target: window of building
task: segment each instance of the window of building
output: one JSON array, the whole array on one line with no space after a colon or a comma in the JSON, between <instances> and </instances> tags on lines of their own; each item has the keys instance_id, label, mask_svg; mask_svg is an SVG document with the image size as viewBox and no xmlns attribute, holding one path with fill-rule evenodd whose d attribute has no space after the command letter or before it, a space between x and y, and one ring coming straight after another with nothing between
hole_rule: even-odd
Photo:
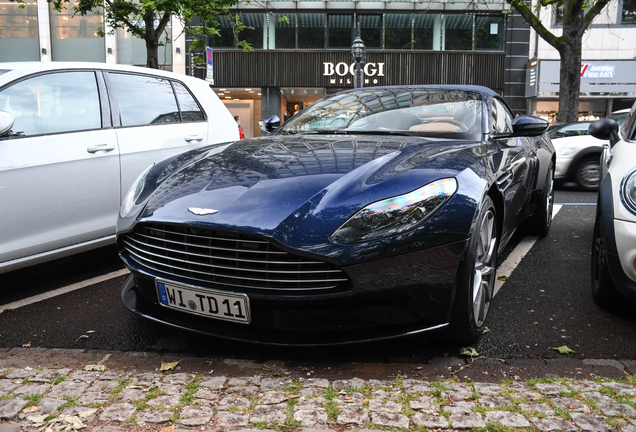
<instances>
[{"instance_id":1,"label":"window of building","mask_svg":"<svg viewBox=\"0 0 636 432\"><path fill-rule=\"evenodd\" d=\"M636 23L636 0L622 0L622 15L621 22L626 23Z\"/></svg>"},{"instance_id":2,"label":"window of building","mask_svg":"<svg viewBox=\"0 0 636 432\"><path fill-rule=\"evenodd\" d=\"M117 38L117 63L122 64L144 66L147 64L147 52L145 40L136 37L130 32L125 29L120 28L116 30ZM171 70L172 64L172 46L170 42L172 38L172 29L169 22L160 39L160 45L158 48L158 63L166 70Z\"/></svg>"},{"instance_id":3,"label":"window of building","mask_svg":"<svg viewBox=\"0 0 636 432\"><path fill-rule=\"evenodd\" d=\"M34 1L25 2L23 9L20 4L4 1L0 10L0 49L2 61L40 61L39 50L37 8L37 3Z\"/></svg>"},{"instance_id":4,"label":"window of building","mask_svg":"<svg viewBox=\"0 0 636 432\"><path fill-rule=\"evenodd\" d=\"M385 14L385 49L411 49L412 27L412 18L411 14Z\"/></svg>"},{"instance_id":5,"label":"window of building","mask_svg":"<svg viewBox=\"0 0 636 432\"><path fill-rule=\"evenodd\" d=\"M261 49L265 48L264 42L266 41L265 35L266 30L265 23L265 14L259 13L239 13L239 20L247 27L241 30L238 37L239 41L246 41L254 49Z\"/></svg>"},{"instance_id":6,"label":"window of building","mask_svg":"<svg viewBox=\"0 0 636 432\"><path fill-rule=\"evenodd\" d=\"M350 48L353 41L353 14L328 14L328 48Z\"/></svg>"},{"instance_id":7,"label":"window of building","mask_svg":"<svg viewBox=\"0 0 636 432\"><path fill-rule=\"evenodd\" d=\"M360 25L361 32L365 45L369 49L382 49L382 14L357 14L357 21Z\"/></svg>"},{"instance_id":8,"label":"window of building","mask_svg":"<svg viewBox=\"0 0 636 432\"><path fill-rule=\"evenodd\" d=\"M48 133L70 132L84 130L97 129L101 127L101 118L100 101L94 72L61 72L37 76L20 82L0 92L0 110L6 111L12 114L15 118L14 124L9 134L15 136L30 136Z\"/></svg>"},{"instance_id":9,"label":"window of building","mask_svg":"<svg viewBox=\"0 0 636 432\"><path fill-rule=\"evenodd\" d=\"M298 23L298 48L301 49L325 49L325 13L300 13L297 15Z\"/></svg>"},{"instance_id":10,"label":"window of building","mask_svg":"<svg viewBox=\"0 0 636 432\"><path fill-rule=\"evenodd\" d=\"M226 15L219 15L217 19L218 23L217 28L219 31L219 35L212 36L208 38L208 46L215 48L234 48L235 44L234 29L232 23L231 18Z\"/></svg>"},{"instance_id":11,"label":"window of building","mask_svg":"<svg viewBox=\"0 0 636 432\"><path fill-rule=\"evenodd\" d=\"M444 32L445 36L444 45L445 50L473 50L473 23L474 15L470 14L448 14L444 16Z\"/></svg>"},{"instance_id":12,"label":"window of building","mask_svg":"<svg viewBox=\"0 0 636 432\"><path fill-rule=\"evenodd\" d=\"M436 49L439 49L440 25L441 15L422 14L418 14L414 16L413 27L413 49L428 50L434 49L434 38L436 41ZM438 32L434 32L436 28Z\"/></svg>"},{"instance_id":13,"label":"window of building","mask_svg":"<svg viewBox=\"0 0 636 432\"><path fill-rule=\"evenodd\" d=\"M74 8L77 4L77 0L70 0L65 9L58 13L51 3L50 8L52 60L57 61L86 61L105 62L106 58L104 38L98 33L104 26L103 8L99 7L85 15L76 14Z\"/></svg>"},{"instance_id":14,"label":"window of building","mask_svg":"<svg viewBox=\"0 0 636 432\"><path fill-rule=\"evenodd\" d=\"M476 15L475 20L475 50L503 50L504 21L502 16L496 16Z\"/></svg>"},{"instance_id":15,"label":"window of building","mask_svg":"<svg viewBox=\"0 0 636 432\"><path fill-rule=\"evenodd\" d=\"M270 48L284 48L282 49L296 48L296 15L292 12L287 14L274 14L273 17L274 24L273 28L274 32L274 44L272 44L272 34L269 35L270 41ZM270 26L270 31L272 30L272 26Z\"/></svg>"},{"instance_id":16,"label":"window of building","mask_svg":"<svg viewBox=\"0 0 636 432\"><path fill-rule=\"evenodd\" d=\"M115 73L109 73L109 81L114 89L118 104L122 126L133 126L153 124L180 122L179 111L173 90L170 81L147 76Z\"/></svg>"}]
</instances>

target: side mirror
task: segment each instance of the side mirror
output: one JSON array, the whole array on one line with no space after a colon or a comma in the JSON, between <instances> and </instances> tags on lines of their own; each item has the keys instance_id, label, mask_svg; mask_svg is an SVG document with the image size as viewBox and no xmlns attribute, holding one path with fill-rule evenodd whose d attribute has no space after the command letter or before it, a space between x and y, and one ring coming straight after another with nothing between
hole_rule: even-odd
<instances>
[{"instance_id":1,"label":"side mirror","mask_svg":"<svg viewBox=\"0 0 636 432\"><path fill-rule=\"evenodd\" d=\"M13 126L15 119L13 115L9 113L4 111L0 111L0 135L2 135L9 131Z\"/></svg>"},{"instance_id":2,"label":"side mirror","mask_svg":"<svg viewBox=\"0 0 636 432\"><path fill-rule=\"evenodd\" d=\"M523 115L519 115L514 119L513 124L513 130L514 134L522 135L527 136L538 136L546 132L550 125L548 121L535 116Z\"/></svg>"},{"instance_id":3,"label":"side mirror","mask_svg":"<svg viewBox=\"0 0 636 432\"><path fill-rule=\"evenodd\" d=\"M605 118L591 123L588 129L589 133L594 137L598 139L610 141L610 146L613 147L620 139L618 132L618 125L616 121L609 118Z\"/></svg>"},{"instance_id":4,"label":"side mirror","mask_svg":"<svg viewBox=\"0 0 636 432\"><path fill-rule=\"evenodd\" d=\"M259 125L262 131L269 133L271 133L275 130L280 126L280 119L278 116L274 115L270 117L259 121Z\"/></svg>"}]
</instances>

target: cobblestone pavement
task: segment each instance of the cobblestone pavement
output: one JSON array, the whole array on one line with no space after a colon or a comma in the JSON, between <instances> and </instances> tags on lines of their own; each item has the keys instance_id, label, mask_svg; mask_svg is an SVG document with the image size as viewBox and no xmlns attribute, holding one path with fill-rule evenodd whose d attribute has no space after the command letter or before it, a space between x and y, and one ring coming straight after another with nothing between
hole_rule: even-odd
<instances>
[{"instance_id":1,"label":"cobblestone pavement","mask_svg":"<svg viewBox=\"0 0 636 432\"><path fill-rule=\"evenodd\" d=\"M261 367L261 373L231 376L212 370L205 373L184 371L179 361L169 362L155 357L156 371L129 371L110 368L106 354L101 361L79 367L37 367L40 361L34 359L34 366L0 367L0 432L78 430L97 432L138 431L157 431L174 432L188 430L216 431L261 429L312 432L319 430L341 431L350 429L429 430L482 430L507 431L518 430L541 431L615 431L636 432L636 379L627 371L621 379L583 376L577 379L560 377L525 379L516 376L479 382L461 380L461 373L439 378L412 378L407 374L385 379L349 377L345 379L328 379L304 370L293 377Z\"/></svg>"}]
</instances>

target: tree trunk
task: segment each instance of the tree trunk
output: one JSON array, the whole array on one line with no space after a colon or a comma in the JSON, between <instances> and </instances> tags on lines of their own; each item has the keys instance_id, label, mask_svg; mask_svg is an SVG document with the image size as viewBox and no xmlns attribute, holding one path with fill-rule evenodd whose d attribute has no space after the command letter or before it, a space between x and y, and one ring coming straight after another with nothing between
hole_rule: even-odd
<instances>
[{"instance_id":1,"label":"tree trunk","mask_svg":"<svg viewBox=\"0 0 636 432\"><path fill-rule=\"evenodd\" d=\"M146 28L145 38L147 53L147 62L146 67L155 69L159 69L158 50L161 33L156 31L155 26L155 16L154 11L150 9L146 9L144 15L144 20Z\"/></svg>"},{"instance_id":2,"label":"tree trunk","mask_svg":"<svg viewBox=\"0 0 636 432\"><path fill-rule=\"evenodd\" d=\"M159 69L158 52L159 45L157 42L146 40L147 58L147 62L146 67L155 69Z\"/></svg>"},{"instance_id":3,"label":"tree trunk","mask_svg":"<svg viewBox=\"0 0 636 432\"><path fill-rule=\"evenodd\" d=\"M563 36L564 42L560 47L559 51L561 59L560 66L559 107L558 121L562 123L578 121L579 113L579 103L581 76L582 38L585 29L581 24L583 20L583 12L582 8L574 9L567 2L564 6L563 27Z\"/></svg>"}]
</instances>

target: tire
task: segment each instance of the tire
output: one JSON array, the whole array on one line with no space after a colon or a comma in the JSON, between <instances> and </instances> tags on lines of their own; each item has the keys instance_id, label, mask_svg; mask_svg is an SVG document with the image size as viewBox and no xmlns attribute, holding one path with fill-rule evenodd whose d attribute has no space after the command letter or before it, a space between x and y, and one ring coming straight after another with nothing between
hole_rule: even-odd
<instances>
[{"instance_id":1,"label":"tire","mask_svg":"<svg viewBox=\"0 0 636 432\"><path fill-rule=\"evenodd\" d=\"M601 171L600 162L600 155L595 155L584 158L577 166L575 172L575 180L580 189L588 191L594 191L598 189L600 182Z\"/></svg>"},{"instance_id":2,"label":"tire","mask_svg":"<svg viewBox=\"0 0 636 432\"><path fill-rule=\"evenodd\" d=\"M593 243L591 261L591 285L592 297L597 304L604 307L614 307L622 303L620 297L611 278L607 258L606 244L602 222L602 215L600 210L597 210L597 214L594 227L593 238Z\"/></svg>"},{"instance_id":3,"label":"tire","mask_svg":"<svg viewBox=\"0 0 636 432\"><path fill-rule=\"evenodd\" d=\"M549 168L540 202L534 215L530 218L526 224L527 231L532 234L536 235L540 237L545 237L549 232L552 221L552 215L554 203L554 166L552 162Z\"/></svg>"},{"instance_id":4,"label":"tire","mask_svg":"<svg viewBox=\"0 0 636 432\"><path fill-rule=\"evenodd\" d=\"M491 198L487 196L480 207L474 228L469 241L468 247L461 262L456 280L457 282L454 304L450 324L445 333L445 338L452 341L462 343L472 343L478 340L484 330L487 316L493 296L496 277L496 271L497 251L499 242L496 209Z\"/></svg>"}]
</instances>

